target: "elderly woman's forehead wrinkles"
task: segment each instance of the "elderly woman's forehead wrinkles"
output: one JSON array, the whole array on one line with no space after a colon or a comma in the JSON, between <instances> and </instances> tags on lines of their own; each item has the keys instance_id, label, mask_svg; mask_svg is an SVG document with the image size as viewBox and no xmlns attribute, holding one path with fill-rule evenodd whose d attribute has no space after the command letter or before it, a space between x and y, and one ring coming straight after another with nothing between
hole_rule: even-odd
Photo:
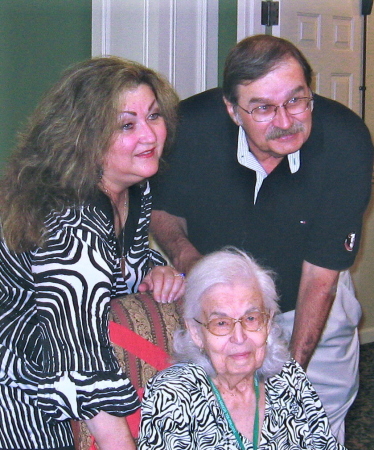
<instances>
[{"instance_id":1,"label":"elderly woman's forehead wrinkles","mask_svg":"<svg viewBox=\"0 0 374 450\"><path fill-rule=\"evenodd\" d=\"M214 304L213 308L210 308L211 305L203 305L202 311L205 317L209 319L216 317L228 317L237 318L232 316L232 307L235 306L235 298L232 298L232 301L231 301L225 305L220 304L217 308ZM265 308L264 303L261 296L254 298L258 301L253 301L253 298L249 299L250 303L254 303L242 312L240 312L240 316L245 316L243 315L249 314L253 312L263 312ZM238 302L241 303L241 301Z\"/></svg>"},{"instance_id":2,"label":"elderly woman's forehead wrinkles","mask_svg":"<svg viewBox=\"0 0 374 450\"><path fill-rule=\"evenodd\" d=\"M230 315L226 312L213 310L208 314L211 316L223 317L227 317ZM257 306L254 306L249 308L244 311L243 315L249 314L255 312L262 312L262 309Z\"/></svg>"}]
</instances>

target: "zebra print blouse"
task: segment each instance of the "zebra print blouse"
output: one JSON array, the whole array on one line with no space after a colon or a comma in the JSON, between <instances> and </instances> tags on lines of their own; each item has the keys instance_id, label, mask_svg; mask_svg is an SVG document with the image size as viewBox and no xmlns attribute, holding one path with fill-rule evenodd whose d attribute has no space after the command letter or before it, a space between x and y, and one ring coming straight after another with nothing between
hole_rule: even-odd
<instances>
[{"instance_id":1,"label":"zebra print blouse","mask_svg":"<svg viewBox=\"0 0 374 450\"><path fill-rule=\"evenodd\" d=\"M201 367L193 364L176 364L153 377L147 385L142 405L142 418L138 446L139 450L231 450L240 449L211 388L205 372ZM283 367L282 371L265 382L266 401L265 414L258 450L296 450L300 449L317 450L345 450L343 446L338 443L331 433L328 421L320 400L301 367L294 361L289 361ZM245 437L241 435L245 450L253 450L252 443Z\"/></svg>"},{"instance_id":2,"label":"zebra print blouse","mask_svg":"<svg viewBox=\"0 0 374 450\"><path fill-rule=\"evenodd\" d=\"M69 419L90 419L102 410L114 415L123 416L131 413L140 406L136 393L126 375L122 373L111 346L108 334L108 315L111 298L136 291L140 282L149 269L149 262L162 266L165 262L158 253L148 247L148 227L151 210L151 196L148 183L130 188L130 209L122 247L114 235L112 208L108 199L103 193L87 206L51 213L46 222L48 237L45 247L20 254L10 253L3 241L0 245L0 449L52 449L73 448L72 436ZM126 276L124 281L120 267L121 251L126 253Z\"/></svg>"}]
</instances>

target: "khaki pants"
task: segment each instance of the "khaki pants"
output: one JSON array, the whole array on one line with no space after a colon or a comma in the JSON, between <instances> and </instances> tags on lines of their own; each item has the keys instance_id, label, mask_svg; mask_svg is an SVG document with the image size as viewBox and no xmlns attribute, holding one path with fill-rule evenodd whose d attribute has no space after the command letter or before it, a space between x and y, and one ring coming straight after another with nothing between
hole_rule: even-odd
<instances>
[{"instance_id":1,"label":"khaki pants","mask_svg":"<svg viewBox=\"0 0 374 450\"><path fill-rule=\"evenodd\" d=\"M359 343L357 326L361 317L361 308L355 296L352 280L348 271L344 271L340 274L337 293L330 315L320 342L312 358L307 370L308 376L319 396L329 418L332 431L340 443L344 445L344 436L345 432L344 423L345 417L357 394L359 382L358 375L359 349ZM294 310L280 315L282 325L286 332L292 333L294 318Z\"/></svg>"}]
</instances>

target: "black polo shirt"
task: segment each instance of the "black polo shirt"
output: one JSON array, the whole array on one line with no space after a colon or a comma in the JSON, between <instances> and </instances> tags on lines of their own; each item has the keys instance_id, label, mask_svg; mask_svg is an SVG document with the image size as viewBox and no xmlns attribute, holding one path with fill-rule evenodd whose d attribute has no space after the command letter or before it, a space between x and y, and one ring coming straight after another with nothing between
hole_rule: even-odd
<instances>
[{"instance_id":1,"label":"black polo shirt","mask_svg":"<svg viewBox=\"0 0 374 450\"><path fill-rule=\"evenodd\" d=\"M369 132L359 117L350 110L337 102L316 95L313 113L313 124L310 137L300 150L300 168L294 175L290 171L287 157L264 180L255 203L253 199L257 173L237 163L237 142L238 128L228 116L220 89L214 89L182 101L180 109L181 118L176 146L168 159L169 169L159 176L153 185L154 209L161 209L178 216L186 218L189 238L199 251L204 254L221 248L226 245L232 245L250 252L259 263L276 272L282 311L294 310L298 292L302 265L304 260L316 265L336 270L346 269L353 263L360 238L363 214L369 200L372 168L372 146Z\"/></svg>"}]
</instances>

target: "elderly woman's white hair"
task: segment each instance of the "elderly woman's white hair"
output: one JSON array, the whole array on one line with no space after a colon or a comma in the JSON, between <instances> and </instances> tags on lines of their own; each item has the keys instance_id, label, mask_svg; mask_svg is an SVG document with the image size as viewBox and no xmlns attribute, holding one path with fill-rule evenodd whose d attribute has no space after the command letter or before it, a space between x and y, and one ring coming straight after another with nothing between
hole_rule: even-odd
<instances>
[{"instance_id":1,"label":"elderly woman's white hair","mask_svg":"<svg viewBox=\"0 0 374 450\"><path fill-rule=\"evenodd\" d=\"M186 291L184 299L184 320L188 321L201 316L202 310L201 300L205 292L210 288L218 284L231 284L236 283L247 284L251 287L256 282L262 294L265 310L273 317L270 326L270 332L268 337L267 350L263 365L257 373L265 379L279 372L283 365L289 358L287 343L276 317L279 312L278 299L272 273L259 266L250 256L234 247L226 247L222 250L212 253L202 258L191 270L186 281ZM188 330L179 329L174 336L174 362L193 362L203 367L210 376L216 376L215 371L208 357L194 343Z\"/></svg>"}]
</instances>

